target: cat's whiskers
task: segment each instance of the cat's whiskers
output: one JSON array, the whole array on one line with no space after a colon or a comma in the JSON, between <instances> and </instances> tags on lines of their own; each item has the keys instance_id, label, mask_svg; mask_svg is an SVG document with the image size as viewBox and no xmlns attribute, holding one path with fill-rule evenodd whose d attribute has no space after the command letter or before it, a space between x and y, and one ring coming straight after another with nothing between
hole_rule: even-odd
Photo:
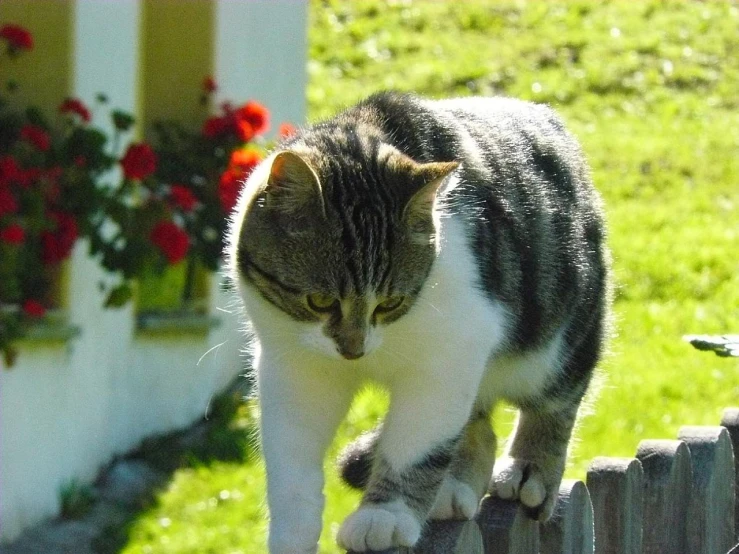
<instances>
[{"instance_id":1,"label":"cat's whiskers","mask_svg":"<svg viewBox=\"0 0 739 554\"><path fill-rule=\"evenodd\" d=\"M428 299L423 297L424 296L420 296L415 300L424 302L438 313L443 315L443 313L441 309L440 309L436 306L429 300Z\"/></svg>"},{"instance_id":2,"label":"cat's whiskers","mask_svg":"<svg viewBox=\"0 0 739 554\"><path fill-rule=\"evenodd\" d=\"M400 360L406 363L412 364L414 361L413 359L398 351L388 348L385 344L379 348L393 357L397 360Z\"/></svg>"},{"instance_id":3,"label":"cat's whiskers","mask_svg":"<svg viewBox=\"0 0 739 554\"><path fill-rule=\"evenodd\" d=\"M209 349L201 356L195 366L199 366L200 364L206 356L210 353L214 351L216 351L216 362L217 360L217 350L222 346L228 342L228 340L227 340L215 345Z\"/></svg>"}]
</instances>

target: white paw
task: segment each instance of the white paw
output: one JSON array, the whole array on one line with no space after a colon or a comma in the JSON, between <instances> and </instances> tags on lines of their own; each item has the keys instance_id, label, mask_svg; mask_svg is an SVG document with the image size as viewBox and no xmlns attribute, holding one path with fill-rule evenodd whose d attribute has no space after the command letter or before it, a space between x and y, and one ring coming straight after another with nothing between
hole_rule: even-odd
<instances>
[{"instance_id":1,"label":"white paw","mask_svg":"<svg viewBox=\"0 0 739 554\"><path fill-rule=\"evenodd\" d=\"M537 464L524 460L509 458L504 458L496 462L489 492L503 499L519 500L529 511L530 515L535 519L542 521L548 520L552 515L562 474L556 471L545 472L541 470Z\"/></svg>"},{"instance_id":2,"label":"white paw","mask_svg":"<svg viewBox=\"0 0 739 554\"><path fill-rule=\"evenodd\" d=\"M421 531L421 525L414 515L400 501L386 504L362 506L348 517L342 524L337 537L337 542L342 548L359 552L370 550L382 550L400 546L412 546L418 541Z\"/></svg>"},{"instance_id":3,"label":"white paw","mask_svg":"<svg viewBox=\"0 0 739 554\"><path fill-rule=\"evenodd\" d=\"M473 519L478 510L480 498L469 485L448 475L444 480L438 492L433 506L428 519L437 520L469 520Z\"/></svg>"}]
</instances>

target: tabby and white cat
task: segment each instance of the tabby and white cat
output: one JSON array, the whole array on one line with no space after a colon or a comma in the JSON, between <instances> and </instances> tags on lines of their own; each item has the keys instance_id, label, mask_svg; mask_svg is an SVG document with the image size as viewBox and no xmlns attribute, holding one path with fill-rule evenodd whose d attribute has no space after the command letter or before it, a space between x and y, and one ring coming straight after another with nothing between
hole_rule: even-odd
<instances>
[{"instance_id":1,"label":"tabby and white cat","mask_svg":"<svg viewBox=\"0 0 739 554\"><path fill-rule=\"evenodd\" d=\"M565 465L567 448L578 409L602 350L608 306L608 260L600 202L577 144L548 107L509 99L475 98L434 101L397 93L381 93L283 143L249 176L232 223L228 253L232 278L239 291L255 337L255 369L261 408L261 442L266 461L270 518L269 547L271 554L316 553L324 504L322 464L325 452L358 387L370 379L389 389L392 403L382 425L350 446L341 458L342 474L350 484L366 489L361 504L339 529L339 545L357 551L415 544L427 519L472 518L485 491L520 501L534 519L550 518ZM488 418L495 404L504 399L521 408L505 457L494 466L496 441Z\"/></svg>"}]
</instances>

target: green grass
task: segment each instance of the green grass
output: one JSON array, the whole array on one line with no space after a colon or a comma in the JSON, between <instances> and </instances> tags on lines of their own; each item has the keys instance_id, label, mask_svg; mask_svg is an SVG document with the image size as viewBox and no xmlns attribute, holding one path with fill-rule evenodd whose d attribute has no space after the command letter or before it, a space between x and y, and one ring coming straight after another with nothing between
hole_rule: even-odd
<instances>
[{"instance_id":1,"label":"green grass","mask_svg":"<svg viewBox=\"0 0 739 554\"><path fill-rule=\"evenodd\" d=\"M594 455L632 456L638 443L644 438L673 438L681 424L717 424L722 408L739 402L739 362L695 351L680 339L683 334L739 332L739 32L739 5L735 2L469 2L356 0L311 2L309 81L308 94L311 120L327 116L382 87L413 90L432 96L504 94L553 104L581 141L593 168L593 177L606 202L617 287L615 308L616 334L602 369L600 390L580 428L568 475L581 478ZM177 472L169 489L132 525L125 553L265 553L264 486L263 468L254 453L244 462L195 463ZM327 505L321 553L338 553L331 536L359 498L340 484L328 460ZM387 398L371 391L359 398L333 446L333 452L382 415ZM234 420L245 426L254 425L253 406L244 406ZM503 435L510 426L511 413L500 409L495 426Z\"/></svg>"}]
</instances>

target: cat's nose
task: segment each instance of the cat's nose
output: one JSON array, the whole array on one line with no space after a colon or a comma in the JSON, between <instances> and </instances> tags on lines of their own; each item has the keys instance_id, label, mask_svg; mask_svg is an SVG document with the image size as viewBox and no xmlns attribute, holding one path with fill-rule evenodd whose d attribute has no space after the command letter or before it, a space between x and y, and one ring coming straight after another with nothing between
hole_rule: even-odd
<instances>
[{"instance_id":1,"label":"cat's nose","mask_svg":"<svg viewBox=\"0 0 739 554\"><path fill-rule=\"evenodd\" d=\"M339 350L339 352L343 358L350 360L355 360L360 358L365 355L363 350L359 351L353 351Z\"/></svg>"}]
</instances>

